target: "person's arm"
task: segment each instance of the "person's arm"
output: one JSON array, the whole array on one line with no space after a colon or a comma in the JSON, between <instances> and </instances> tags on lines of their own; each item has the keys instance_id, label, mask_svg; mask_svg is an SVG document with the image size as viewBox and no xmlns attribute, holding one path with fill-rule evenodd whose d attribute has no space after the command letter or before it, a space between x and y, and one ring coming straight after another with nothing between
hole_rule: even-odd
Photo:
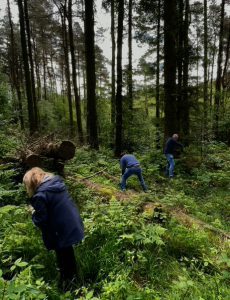
<instances>
[{"instance_id":1,"label":"person's arm","mask_svg":"<svg viewBox=\"0 0 230 300\"><path fill-rule=\"evenodd\" d=\"M183 148L184 147L183 144L182 144L179 142L173 139L173 141L172 139L174 149L175 147L179 147Z\"/></svg>"},{"instance_id":2,"label":"person's arm","mask_svg":"<svg viewBox=\"0 0 230 300\"><path fill-rule=\"evenodd\" d=\"M122 158L121 157L120 164L122 175L125 173L126 165L125 160Z\"/></svg>"},{"instance_id":3,"label":"person's arm","mask_svg":"<svg viewBox=\"0 0 230 300\"><path fill-rule=\"evenodd\" d=\"M177 141L177 146L181 147L182 150L184 147L184 145L178 142Z\"/></svg>"},{"instance_id":4,"label":"person's arm","mask_svg":"<svg viewBox=\"0 0 230 300\"><path fill-rule=\"evenodd\" d=\"M34 211L32 215L32 220L35 225L40 228L42 228L46 227L48 218L48 214L44 196L40 194L41 195L36 195L32 198L31 203L34 209Z\"/></svg>"}]
</instances>

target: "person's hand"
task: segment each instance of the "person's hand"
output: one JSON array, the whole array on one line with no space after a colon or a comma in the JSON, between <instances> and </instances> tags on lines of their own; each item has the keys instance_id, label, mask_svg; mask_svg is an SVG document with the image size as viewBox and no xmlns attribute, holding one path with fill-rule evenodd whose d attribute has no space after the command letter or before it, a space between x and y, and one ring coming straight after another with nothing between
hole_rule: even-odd
<instances>
[{"instance_id":1,"label":"person's hand","mask_svg":"<svg viewBox=\"0 0 230 300\"><path fill-rule=\"evenodd\" d=\"M35 211L33 207L30 205L28 205L26 209L28 213L32 215Z\"/></svg>"}]
</instances>

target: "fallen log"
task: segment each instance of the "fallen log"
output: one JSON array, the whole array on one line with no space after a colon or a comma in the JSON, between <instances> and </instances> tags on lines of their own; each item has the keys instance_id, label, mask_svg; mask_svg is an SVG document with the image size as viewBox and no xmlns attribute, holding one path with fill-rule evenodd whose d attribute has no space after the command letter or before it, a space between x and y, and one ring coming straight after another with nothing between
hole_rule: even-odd
<instances>
[{"instance_id":1,"label":"fallen log","mask_svg":"<svg viewBox=\"0 0 230 300\"><path fill-rule=\"evenodd\" d=\"M26 156L26 160L27 160L31 153L31 151L35 154L43 156L48 157L65 160L68 160L73 158L75 154L75 151L76 147L73 142L66 140L65 141L57 142L42 143L36 146L35 147L34 145L32 149L29 148L30 153Z\"/></svg>"},{"instance_id":2,"label":"fallen log","mask_svg":"<svg viewBox=\"0 0 230 300\"><path fill-rule=\"evenodd\" d=\"M41 157L38 154L32 153L28 155L27 155L25 159L25 163L28 167L32 168L33 167L41 167L42 165L42 161Z\"/></svg>"},{"instance_id":3,"label":"fallen log","mask_svg":"<svg viewBox=\"0 0 230 300\"><path fill-rule=\"evenodd\" d=\"M58 142L48 140L45 136L43 140L42 138L33 141L24 146L24 149L19 149L18 154L17 161L19 162L22 175L28 170L33 167L40 167L45 169L49 171L57 173L65 178L64 170L64 166L66 161L72 159L74 156L76 147L74 143L70 141L66 140Z\"/></svg>"},{"instance_id":4,"label":"fallen log","mask_svg":"<svg viewBox=\"0 0 230 300\"><path fill-rule=\"evenodd\" d=\"M12 179L16 184L21 183L24 175L28 170L34 167L39 167L44 169L50 172L56 173L65 178L64 167L66 161L72 159L74 156L76 147L74 143L70 141L66 140L58 142L51 140L54 137L50 136L46 136L32 141L29 143L23 144L23 147L17 149L16 157L6 157L0 161L0 169L8 170L10 169L14 170L14 175L12 175Z\"/></svg>"},{"instance_id":5,"label":"fallen log","mask_svg":"<svg viewBox=\"0 0 230 300\"><path fill-rule=\"evenodd\" d=\"M64 165L64 162L74 157L75 153L76 146L70 141L65 140L67 141L55 142L48 142L42 143L42 141L38 144L33 143L31 148L30 148L29 144L27 149L21 152L21 159L22 163L29 167L29 168L37 166L42 167L44 163L44 161L51 159L55 160L55 164L57 162L62 162Z\"/></svg>"}]
</instances>

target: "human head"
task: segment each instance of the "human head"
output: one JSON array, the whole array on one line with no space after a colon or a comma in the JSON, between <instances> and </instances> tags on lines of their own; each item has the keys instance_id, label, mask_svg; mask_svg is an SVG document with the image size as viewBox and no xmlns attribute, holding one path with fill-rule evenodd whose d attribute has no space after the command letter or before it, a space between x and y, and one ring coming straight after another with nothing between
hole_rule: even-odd
<instances>
[{"instance_id":1,"label":"human head","mask_svg":"<svg viewBox=\"0 0 230 300\"><path fill-rule=\"evenodd\" d=\"M175 134L172 135L172 138L177 141L179 137L179 135L175 133Z\"/></svg>"},{"instance_id":2,"label":"human head","mask_svg":"<svg viewBox=\"0 0 230 300\"><path fill-rule=\"evenodd\" d=\"M35 191L40 184L41 184L44 179L45 176L53 176L53 174L51 173L46 172L40 168L39 167L35 167L28 171L27 171L23 178L23 182L25 185L28 194L31 198L34 195Z\"/></svg>"}]
</instances>

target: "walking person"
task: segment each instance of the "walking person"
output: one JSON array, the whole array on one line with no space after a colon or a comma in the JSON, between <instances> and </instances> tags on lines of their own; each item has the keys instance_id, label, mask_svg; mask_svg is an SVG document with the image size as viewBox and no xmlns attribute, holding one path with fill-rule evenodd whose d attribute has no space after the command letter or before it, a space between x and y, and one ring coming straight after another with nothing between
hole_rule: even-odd
<instances>
[{"instance_id":1,"label":"walking person","mask_svg":"<svg viewBox=\"0 0 230 300\"><path fill-rule=\"evenodd\" d=\"M121 156L120 162L120 166L122 171L122 176L120 186L121 186L121 190L124 191L126 190L126 182L129 177L133 175L136 175L138 178L144 192L148 191L147 190L147 187L144 181L142 174L142 170L139 162L134 155L122 153Z\"/></svg>"},{"instance_id":2,"label":"walking person","mask_svg":"<svg viewBox=\"0 0 230 300\"><path fill-rule=\"evenodd\" d=\"M177 133L173 134L171 138L168 139L165 146L164 153L166 157L168 163L166 167L166 176L170 177L168 178L173 178L174 176L175 163L174 156L175 151L179 148L183 148L183 146L182 144L178 142L179 136Z\"/></svg>"},{"instance_id":3,"label":"walking person","mask_svg":"<svg viewBox=\"0 0 230 300\"><path fill-rule=\"evenodd\" d=\"M83 224L76 206L68 193L65 185L61 178L51 173L48 173L37 167L30 169L24 176L23 179L28 195L31 197L30 202L33 208L32 215L32 220L35 225L41 229L43 241L48 250L54 250L56 253L57 262L60 273L60 282L63 289L67 288L75 278L77 269L76 268L76 261L75 259L73 245L82 241L84 234Z\"/></svg>"}]
</instances>

